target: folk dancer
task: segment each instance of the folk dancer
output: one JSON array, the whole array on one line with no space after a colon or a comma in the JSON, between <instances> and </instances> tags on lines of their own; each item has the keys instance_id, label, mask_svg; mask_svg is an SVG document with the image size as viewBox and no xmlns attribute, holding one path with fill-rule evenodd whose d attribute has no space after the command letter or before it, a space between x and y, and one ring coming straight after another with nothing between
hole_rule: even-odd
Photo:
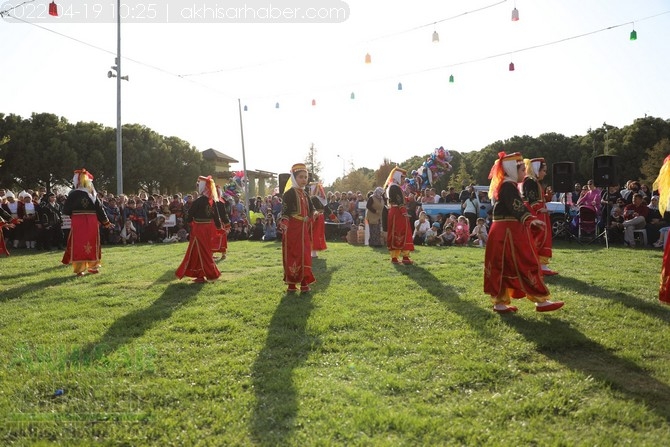
<instances>
[{"instance_id":1,"label":"folk dancer","mask_svg":"<svg viewBox=\"0 0 670 447\"><path fill-rule=\"evenodd\" d=\"M184 222L190 224L190 232L189 243L183 259L175 274L180 280L185 276L192 277L194 283L204 283L208 280L214 280L220 277L220 272L213 259L211 243L216 229L220 228L221 222L216 216L215 204L218 200L217 189L211 176L198 176L197 189L200 196L194 201L185 214Z\"/></svg>"},{"instance_id":2,"label":"folk dancer","mask_svg":"<svg viewBox=\"0 0 670 447\"><path fill-rule=\"evenodd\" d=\"M311 222L314 211L312 203L305 189L308 183L308 172L304 163L293 164L291 171L291 175L283 195L281 218L279 222L282 232L282 250L284 273L283 280L288 285L287 293L296 293L298 283L302 293L310 292L310 285L316 281L312 271L311 244Z\"/></svg>"},{"instance_id":3,"label":"folk dancer","mask_svg":"<svg viewBox=\"0 0 670 447\"><path fill-rule=\"evenodd\" d=\"M91 275L99 272L101 257L101 249L99 223L109 229L113 224L109 221L92 182L94 176L84 169L74 171L73 183L74 189L70 191L63 207L62 213L71 217L71 228L69 233L65 251L61 263L66 264L73 264L74 273L78 276L83 276L87 270Z\"/></svg>"},{"instance_id":4,"label":"folk dancer","mask_svg":"<svg viewBox=\"0 0 670 447\"><path fill-rule=\"evenodd\" d=\"M507 154L500 151L499 158L494 164L489 175L491 181L489 194L495 201L493 212L493 222L491 226L485 252L484 285L484 292L490 295L494 305L493 310L498 313L516 312L518 307L510 305L512 298L527 298L535 303L537 312L553 311L565 305L562 301L553 302L549 300L550 294L544 283L539 261L534 249L535 241L530 227L543 227L545 222L533 217L524 205L518 187L518 182L525 177L525 166L520 153Z\"/></svg>"},{"instance_id":5,"label":"folk dancer","mask_svg":"<svg viewBox=\"0 0 670 447\"><path fill-rule=\"evenodd\" d=\"M406 171L398 167L394 167L386 181L385 185L388 202L387 233L387 247L391 256L391 262L394 264L400 264L399 257L402 256L402 263L406 265L410 265L414 263L409 256L410 252L414 250L413 235L413 231L410 225L408 212L405 204L404 195L400 185L403 184Z\"/></svg>"},{"instance_id":6,"label":"folk dancer","mask_svg":"<svg viewBox=\"0 0 670 447\"><path fill-rule=\"evenodd\" d=\"M550 214L547 208L544 188L541 182L545 177L547 173L547 165L544 158L535 158L533 159L524 159L526 170L526 176L522 184L522 191L525 205L529 212L536 218L544 222L544 226L540 227L534 227L533 232L536 239L536 243L534 247L539 258L542 272L545 276L557 275L557 272L552 270L548 267L549 262L552 256L552 226Z\"/></svg>"}]
</instances>

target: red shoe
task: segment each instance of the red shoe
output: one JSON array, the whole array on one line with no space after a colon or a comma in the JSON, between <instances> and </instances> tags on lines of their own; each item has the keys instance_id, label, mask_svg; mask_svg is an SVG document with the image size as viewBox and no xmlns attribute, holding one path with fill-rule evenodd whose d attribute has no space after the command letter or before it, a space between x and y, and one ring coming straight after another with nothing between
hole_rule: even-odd
<instances>
[{"instance_id":1,"label":"red shoe","mask_svg":"<svg viewBox=\"0 0 670 447\"><path fill-rule=\"evenodd\" d=\"M300 289L301 293L307 293L311 291L309 285L301 285Z\"/></svg>"},{"instance_id":2,"label":"red shoe","mask_svg":"<svg viewBox=\"0 0 670 447\"><path fill-rule=\"evenodd\" d=\"M392 264L400 264L399 260L396 258L392 258L391 261Z\"/></svg>"},{"instance_id":3,"label":"red shoe","mask_svg":"<svg viewBox=\"0 0 670 447\"><path fill-rule=\"evenodd\" d=\"M84 272L80 272L76 273L77 278L78 277L80 277L84 276Z\"/></svg>"},{"instance_id":4,"label":"red shoe","mask_svg":"<svg viewBox=\"0 0 670 447\"><path fill-rule=\"evenodd\" d=\"M293 284L289 285L288 284L287 293L293 293L297 292L297 289L295 285Z\"/></svg>"},{"instance_id":5,"label":"red shoe","mask_svg":"<svg viewBox=\"0 0 670 447\"><path fill-rule=\"evenodd\" d=\"M97 269L88 269L88 272L91 274L95 274L99 273L99 270Z\"/></svg>"},{"instance_id":6,"label":"red shoe","mask_svg":"<svg viewBox=\"0 0 670 447\"><path fill-rule=\"evenodd\" d=\"M207 280L203 277L198 277L193 280L194 283L205 283L206 281Z\"/></svg>"},{"instance_id":7,"label":"red shoe","mask_svg":"<svg viewBox=\"0 0 670 447\"><path fill-rule=\"evenodd\" d=\"M514 313L518 311L518 308L515 306L508 306L504 309L496 309L494 306L493 310L497 313L502 314L510 313Z\"/></svg>"},{"instance_id":8,"label":"red shoe","mask_svg":"<svg viewBox=\"0 0 670 447\"><path fill-rule=\"evenodd\" d=\"M406 265L411 265L415 263L408 257L403 257L402 262L402 263Z\"/></svg>"},{"instance_id":9,"label":"red shoe","mask_svg":"<svg viewBox=\"0 0 670 447\"><path fill-rule=\"evenodd\" d=\"M542 274L545 276L551 276L558 275L559 273L555 271L551 270L541 270Z\"/></svg>"},{"instance_id":10,"label":"red shoe","mask_svg":"<svg viewBox=\"0 0 670 447\"><path fill-rule=\"evenodd\" d=\"M561 301L557 301L550 304L543 306L536 306L536 311L539 312L547 312L556 310L561 308L564 304L565 303Z\"/></svg>"}]
</instances>

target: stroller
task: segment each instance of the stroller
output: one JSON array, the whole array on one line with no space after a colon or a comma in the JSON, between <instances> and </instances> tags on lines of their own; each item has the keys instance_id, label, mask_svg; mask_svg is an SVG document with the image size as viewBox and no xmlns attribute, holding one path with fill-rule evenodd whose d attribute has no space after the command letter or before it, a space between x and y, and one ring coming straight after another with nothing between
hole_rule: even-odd
<instances>
[{"instance_id":1,"label":"stroller","mask_svg":"<svg viewBox=\"0 0 670 447\"><path fill-rule=\"evenodd\" d=\"M579 210L578 239L581 243L585 238L592 240L595 238L598 232L598 214L593 208L585 206L580 206Z\"/></svg>"}]
</instances>

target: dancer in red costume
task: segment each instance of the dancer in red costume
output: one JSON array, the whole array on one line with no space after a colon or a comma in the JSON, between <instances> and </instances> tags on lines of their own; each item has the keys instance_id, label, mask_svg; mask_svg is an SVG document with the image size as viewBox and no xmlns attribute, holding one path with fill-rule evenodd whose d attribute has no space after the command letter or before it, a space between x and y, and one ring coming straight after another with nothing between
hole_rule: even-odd
<instances>
[{"instance_id":1,"label":"dancer in red costume","mask_svg":"<svg viewBox=\"0 0 670 447\"><path fill-rule=\"evenodd\" d=\"M296 285L300 284L300 292L305 293L310 292L310 286L315 280L312 270L311 245L311 222L314 211L312 203L305 189L308 182L308 172L305 164L297 163L291 169L291 177L287 183L282 200L282 206L281 219L279 223L283 233L282 238L282 249L284 273L284 281L288 286L287 292L294 293L298 290Z\"/></svg>"},{"instance_id":2,"label":"dancer in red costume","mask_svg":"<svg viewBox=\"0 0 670 447\"><path fill-rule=\"evenodd\" d=\"M5 243L5 238L3 232L3 228L13 229L16 224L20 222L19 219L13 218L11 214L10 214L0 207L0 254L10 255Z\"/></svg>"},{"instance_id":3,"label":"dancer in red costume","mask_svg":"<svg viewBox=\"0 0 670 447\"><path fill-rule=\"evenodd\" d=\"M534 218L524 205L517 186L518 181L525 177L525 167L520 153L506 154L500 151L498 160L494 163L489 176L491 180L489 195L496 201L493 210L493 221L486 246L484 277L484 292L490 295L494 305L493 310L499 313L517 312L517 307L510 305L512 298L527 298L535 303L537 311L544 312L559 309L564 303L560 301L554 302L549 300L550 294L544 283L539 261L534 249L535 240L531 232L531 227L541 227L545 225L541 220Z\"/></svg>"},{"instance_id":4,"label":"dancer in red costume","mask_svg":"<svg viewBox=\"0 0 670 447\"><path fill-rule=\"evenodd\" d=\"M547 165L544 158L536 158L532 159L524 159L526 170L526 176L523 182L522 187L525 205L534 217L544 222L545 225L541 227L534 227L533 232L536 239L535 249L539 259L542 273L546 276L556 275L558 273L552 270L548 267L549 261L552 256L552 225L550 215L546 205L544 188L541 182L547 174Z\"/></svg>"},{"instance_id":5,"label":"dancer in red costume","mask_svg":"<svg viewBox=\"0 0 670 447\"><path fill-rule=\"evenodd\" d=\"M390 173L385 185L387 189L388 207L387 230L387 247L390 253L392 264L400 264L398 257L402 256L402 264L409 265L414 263L409 256L410 252L414 250L413 237L412 239L413 232L409 222L408 212L405 204L403 192L400 186L403 182L406 175L406 171L400 168L396 167Z\"/></svg>"},{"instance_id":6,"label":"dancer in red costume","mask_svg":"<svg viewBox=\"0 0 670 447\"><path fill-rule=\"evenodd\" d=\"M315 210L311 227L312 231L312 247L311 255L313 258L317 258L319 253L316 253L327 249L327 245L325 235L325 224L324 205L318 196L312 195L310 199Z\"/></svg>"},{"instance_id":7,"label":"dancer in red costume","mask_svg":"<svg viewBox=\"0 0 670 447\"><path fill-rule=\"evenodd\" d=\"M665 211L669 209L670 205L670 154L664 160L658 176L653 185L653 190L658 190L660 194L659 203L659 213L664 216ZM665 246L662 264L660 284L659 295L659 301L663 304L670 305L670 243L667 243Z\"/></svg>"},{"instance_id":8,"label":"dancer in red costume","mask_svg":"<svg viewBox=\"0 0 670 447\"><path fill-rule=\"evenodd\" d=\"M71 217L71 229L69 233L67 244L62 260L62 264L73 264L74 273L78 276L83 276L87 270L92 274L98 273L101 259L101 252L99 223L108 228L114 226L109 220L99 199L92 181L94 177L84 169L75 171L73 179L74 188L68 195L62 213Z\"/></svg>"},{"instance_id":9,"label":"dancer in red costume","mask_svg":"<svg viewBox=\"0 0 670 447\"><path fill-rule=\"evenodd\" d=\"M222 253L218 260L222 260L226 258L228 244L227 243L227 235L231 228L229 214L222 189L217 185L216 187L219 200L215 203L216 210L215 211L215 219L219 219L220 223L220 226L215 228L211 245L212 245L212 253ZM215 226L214 222L211 223Z\"/></svg>"},{"instance_id":10,"label":"dancer in red costume","mask_svg":"<svg viewBox=\"0 0 670 447\"><path fill-rule=\"evenodd\" d=\"M213 259L211 244L216 229L220 227L220 222L217 216L215 204L218 200L217 190L211 176L206 177L200 176L198 179L197 188L200 195L192 204L186 213L185 223L190 223L191 227L188 246L182 262L175 274L180 280L185 276L194 278L193 282L203 283L207 280L216 280L221 274Z\"/></svg>"}]
</instances>

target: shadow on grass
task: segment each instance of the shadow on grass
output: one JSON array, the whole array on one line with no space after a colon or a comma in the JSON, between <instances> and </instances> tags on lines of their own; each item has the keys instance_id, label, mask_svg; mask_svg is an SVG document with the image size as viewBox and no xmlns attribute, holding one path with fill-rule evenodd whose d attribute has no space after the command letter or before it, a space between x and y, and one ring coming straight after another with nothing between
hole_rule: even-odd
<instances>
[{"instance_id":1,"label":"shadow on grass","mask_svg":"<svg viewBox=\"0 0 670 447\"><path fill-rule=\"evenodd\" d=\"M670 314L665 307L659 305L657 298L652 301L643 299L614 290L610 290L599 286L592 285L578 279L562 276L554 276L549 282L569 288L581 294L588 295L598 299L617 302L652 317L657 318L667 323L670 323Z\"/></svg>"},{"instance_id":2,"label":"shadow on grass","mask_svg":"<svg viewBox=\"0 0 670 447\"><path fill-rule=\"evenodd\" d=\"M41 281L33 282L32 281L18 287L5 289L0 284L0 302L6 302L11 300L20 298L27 293L41 293L42 290L49 287L57 286L70 281L82 280L84 278L78 278L73 275L69 275L64 277L53 277Z\"/></svg>"},{"instance_id":3,"label":"shadow on grass","mask_svg":"<svg viewBox=\"0 0 670 447\"><path fill-rule=\"evenodd\" d=\"M201 290L204 284L191 284L175 283L167 286L162 295L148 307L136 310L117 319L99 339L73 351L68 360L70 364L87 366L101 361L121 347L140 337L148 330L160 321L168 319L176 309L194 298Z\"/></svg>"},{"instance_id":4,"label":"shadow on grass","mask_svg":"<svg viewBox=\"0 0 670 447\"><path fill-rule=\"evenodd\" d=\"M320 343L318 337L308 334L306 329L309 318L314 306L313 301L318 295L320 290L326 290L334 272L326 270L326 262L323 258L313 259L313 270L318 274L316 283L309 294L284 294L271 319L265 344L252 366L252 375L256 402L251 423L251 434L259 445L270 446L287 445L295 427L294 422L298 412L298 393L293 378L294 370L300 366Z\"/></svg>"},{"instance_id":5,"label":"shadow on grass","mask_svg":"<svg viewBox=\"0 0 670 447\"><path fill-rule=\"evenodd\" d=\"M649 373L632 361L623 359L614 355L605 348L566 322L546 314L542 320L527 320L519 315L510 315L498 316L471 303L461 300L451 286L442 284L432 273L420 267L415 266L397 266L398 270L410 278L438 299L451 306L452 310L467 320L472 327L487 337L492 337L484 325L491 318L499 318L535 346L536 351L574 371L578 371L599 381L626 395L626 397L641 402L665 420L670 421L670 387L652 377ZM596 291L602 293L603 289L591 286Z\"/></svg>"}]
</instances>

